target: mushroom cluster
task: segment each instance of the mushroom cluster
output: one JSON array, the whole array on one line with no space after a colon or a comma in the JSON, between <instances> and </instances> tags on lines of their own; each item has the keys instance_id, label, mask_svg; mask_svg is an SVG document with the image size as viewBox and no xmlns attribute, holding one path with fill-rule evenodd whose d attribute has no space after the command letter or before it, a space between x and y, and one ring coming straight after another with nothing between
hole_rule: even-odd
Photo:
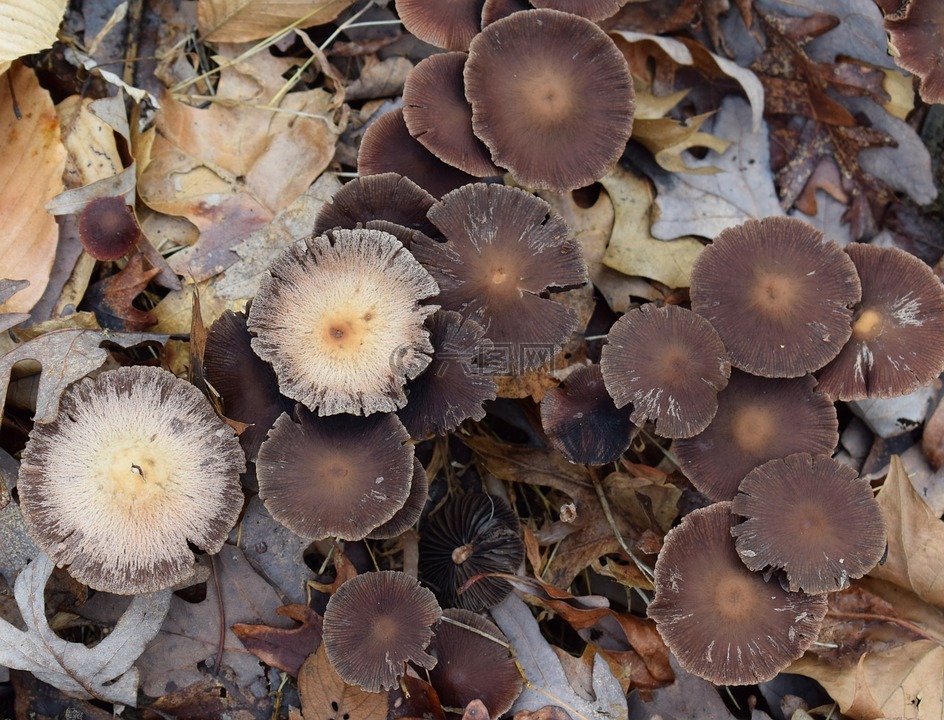
<instances>
[{"instance_id":1,"label":"mushroom cluster","mask_svg":"<svg viewBox=\"0 0 944 720\"><path fill-rule=\"evenodd\" d=\"M479 0L398 0L396 7L404 26L418 38L450 51L433 55L417 64L404 83L403 107L378 118L365 133L358 158L358 172L363 175L393 171L408 176L437 197L475 179L510 173L520 185L563 193L590 184L604 176L621 156L631 133L635 101L633 85L627 62L611 38L596 23L615 13L626 0L542 0L528 7L523 3L499 6ZM567 147L567 152L548 152L548 148Z\"/></svg>"}]
</instances>

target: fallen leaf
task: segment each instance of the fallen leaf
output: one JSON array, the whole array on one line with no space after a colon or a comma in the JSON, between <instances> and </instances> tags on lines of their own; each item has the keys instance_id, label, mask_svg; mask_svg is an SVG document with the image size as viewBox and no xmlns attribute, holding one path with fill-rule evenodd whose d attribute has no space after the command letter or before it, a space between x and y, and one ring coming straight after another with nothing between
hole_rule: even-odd
<instances>
[{"instance_id":1,"label":"fallen leaf","mask_svg":"<svg viewBox=\"0 0 944 720\"><path fill-rule=\"evenodd\" d=\"M306 659L320 647L322 634L322 618L306 605L294 604L277 608L276 613L300 623L299 627L289 629L265 625L237 623L231 626L233 631L247 649L268 665L284 671L293 677L299 677L299 671Z\"/></svg>"},{"instance_id":2,"label":"fallen leaf","mask_svg":"<svg viewBox=\"0 0 944 720\"><path fill-rule=\"evenodd\" d=\"M39 555L40 551L28 534L18 503L10 503L0 510L0 573L9 586L13 586L16 578L32 559ZM0 479L0 486L4 485L1 477ZM19 463L14 463L17 468Z\"/></svg>"},{"instance_id":3,"label":"fallen leaf","mask_svg":"<svg viewBox=\"0 0 944 720\"><path fill-rule=\"evenodd\" d=\"M52 46L56 40L59 27L68 4L67 0L5 0L0 7L0 75L8 68L10 62L20 57L38 52Z\"/></svg>"},{"instance_id":4,"label":"fallen leaf","mask_svg":"<svg viewBox=\"0 0 944 720\"><path fill-rule=\"evenodd\" d=\"M158 631L167 611L172 591L166 590L135 597L114 628L93 648L63 640L51 629L45 615L44 587L54 568L54 563L42 553L20 573L15 584L14 595L28 630L22 631L0 620L0 664L13 668L30 671L39 679L73 695L133 706L137 705L138 670L132 666Z\"/></svg>"},{"instance_id":5,"label":"fallen leaf","mask_svg":"<svg viewBox=\"0 0 944 720\"><path fill-rule=\"evenodd\" d=\"M204 39L211 42L241 42L259 39L278 33L288 26L305 28L331 22L355 0L198 0L197 6L199 30Z\"/></svg>"},{"instance_id":6,"label":"fallen leaf","mask_svg":"<svg viewBox=\"0 0 944 720\"><path fill-rule=\"evenodd\" d=\"M26 288L29 284L29 280L0 279L0 306L16 293ZM0 314L0 333L4 332L30 318L30 313L4 312Z\"/></svg>"},{"instance_id":7,"label":"fallen leaf","mask_svg":"<svg viewBox=\"0 0 944 720\"><path fill-rule=\"evenodd\" d=\"M157 323L157 318L150 312L141 310L133 305L133 301L142 293L150 281L161 271L157 268L145 268L144 256L137 251L122 270L90 286L86 292L84 303L88 305L95 314L102 327L112 330L127 332L141 331Z\"/></svg>"},{"instance_id":8,"label":"fallen leaf","mask_svg":"<svg viewBox=\"0 0 944 720\"><path fill-rule=\"evenodd\" d=\"M513 720L571 720L571 716L559 706L548 705L533 712L525 710L519 711L513 716Z\"/></svg>"},{"instance_id":9,"label":"fallen leaf","mask_svg":"<svg viewBox=\"0 0 944 720\"><path fill-rule=\"evenodd\" d=\"M400 680L401 685L388 693L388 720L445 720L445 715L435 689L426 681L407 673Z\"/></svg>"},{"instance_id":10,"label":"fallen leaf","mask_svg":"<svg viewBox=\"0 0 944 720\"><path fill-rule=\"evenodd\" d=\"M307 720L320 720L324 718L345 718L349 720L375 720L386 716L388 701L386 692L367 692L357 687L346 684L338 675L328 661L323 644L303 664L298 675L298 685L303 714Z\"/></svg>"},{"instance_id":11,"label":"fallen leaf","mask_svg":"<svg viewBox=\"0 0 944 720\"><path fill-rule=\"evenodd\" d=\"M674 656L670 656L670 664L676 680L669 686L652 691L649 700L645 700L639 692L631 694L629 700L629 711L634 720L659 720L663 718L698 718L698 720L733 720L734 716L728 709L721 697L716 686L708 681L690 674L679 666ZM752 716L752 720L759 720L758 716ZM759 717L767 717L763 714Z\"/></svg>"},{"instance_id":12,"label":"fallen leaf","mask_svg":"<svg viewBox=\"0 0 944 720\"><path fill-rule=\"evenodd\" d=\"M474 700L466 706L461 720L490 720L490 716L487 708L481 700Z\"/></svg>"},{"instance_id":13,"label":"fallen leaf","mask_svg":"<svg viewBox=\"0 0 944 720\"><path fill-rule=\"evenodd\" d=\"M0 239L0 277L29 281L30 285L0 305L0 312L13 313L28 312L40 298L49 280L58 238L58 228L55 219L44 210L45 202L62 189L62 176L66 155L60 137L59 121L48 92L39 85L33 70L17 65L8 72L4 81L0 83L0 142L4 149L0 161L0 215L4 221L4 231ZM13 19L1 27L21 27ZM4 14L5 7L0 7L0 15Z\"/></svg>"}]
</instances>

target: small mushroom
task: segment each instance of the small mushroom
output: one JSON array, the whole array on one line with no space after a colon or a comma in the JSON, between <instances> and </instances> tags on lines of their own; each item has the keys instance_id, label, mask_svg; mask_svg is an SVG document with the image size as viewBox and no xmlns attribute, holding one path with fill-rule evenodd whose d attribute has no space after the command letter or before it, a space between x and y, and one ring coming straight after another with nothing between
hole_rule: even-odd
<instances>
[{"instance_id":1,"label":"small mushroom","mask_svg":"<svg viewBox=\"0 0 944 720\"><path fill-rule=\"evenodd\" d=\"M245 457L232 429L219 419L203 395L194 386L157 367L134 366L112 370L76 383L62 394L58 417L48 424L35 424L22 455L18 485L20 505L30 536L59 565L67 565L71 576L94 589L121 594L143 594L182 583L195 572L192 545L209 553L219 552L244 503L238 475L245 470Z\"/></svg>"},{"instance_id":2,"label":"small mushroom","mask_svg":"<svg viewBox=\"0 0 944 720\"><path fill-rule=\"evenodd\" d=\"M274 261L262 281L249 313L248 328L256 334L251 346L259 356L273 365L283 394L324 415L340 413L366 414L393 411L405 404L404 382L418 375L429 364L432 348L423 322L438 306L418 304L439 291L434 280L393 235L375 230L340 230L294 243Z\"/></svg>"},{"instance_id":3,"label":"small mushroom","mask_svg":"<svg viewBox=\"0 0 944 720\"><path fill-rule=\"evenodd\" d=\"M367 417L340 415L319 418L299 405L295 410L295 420L285 413L275 422L257 456L257 472L260 496L273 518L300 537L312 539L335 537L347 540L360 540L391 519L407 502L414 473L414 453L406 431L394 414L377 414Z\"/></svg>"},{"instance_id":4,"label":"small mushroom","mask_svg":"<svg viewBox=\"0 0 944 720\"><path fill-rule=\"evenodd\" d=\"M821 391L834 398L846 401L906 395L931 382L944 370L944 286L928 265L903 250L853 242L846 249L858 273L862 286L862 299L853 312L851 337L834 360L818 373Z\"/></svg>"},{"instance_id":5,"label":"small mushroom","mask_svg":"<svg viewBox=\"0 0 944 720\"><path fill-rule=\"evenodd\" d=\"M688 514L679 525L667 534L655 567L655 597L648 607L648 616L656 621L659 633L685 670L719 685L749 685L770 680L801 655L815 640L827 608L826 596L786 591L776 582L766 582L762 575L748 570L737 554L731 528L736 521L729 502L720 502Z\"/></svg>"},{"instance_id":6,"label":"small mushroom","mask_svg":"<svg viewBox=\"0 0 944 720\"><path fill-rule=\"evenodd\" d=\"M805 222L785 217L770 217L760 220L751 220L723 231L696 259L691 274L691 309L710 320L728 349L733 366L756 375L771 377L797 377L819 369L835 357L850 335L851 308L860 298L861 288L852 262L834 241L825 241L822 233Z\"/></svg>"},{"instance_id":7,"label":"small mushroom","mask_svg":"<svg viewBox=\"0 0 944 720\"><path fill-rule=\"evenodd\" d=\"M131 209L122 197L101 197L92 200L80 211L78 224L80 241L89 255L98 260L105 261L114 261L130 253L136 246L141 236L141 230Z\"/></svg>"},{"instance_id":8,"label":"small mushroom","mask_svg":"<svg viewBox=\"0 0 944 720\"><path fill-rule=\"evenodd\" d=\"M472 39L479 31L482 7L485 0L396 0L396 8L405 29L422 41L447 50L467 50Z\"/></svg>"},{"instance_id":9,"label":"small mushroom","mask_svg":"<svg viewBox=\"0 0 944 720\"><path fill-rule=\"evenodd\" d=\"M606 387L619 409L633 403L631 420L638 425L644 424L647 418L654 420L656 433L664 437L675 438L691 437L705 429L715 415L718 405L717 395L727 384L731 369L724 344L709 322L699 315L677 306L658 307L648 303L623 315L612 327L602 351L601 368Z\"/></svg>"},{"instance_id":10,"label":"small mushroom","mask_svg":"<svg viewBox=\"0 0 944 720\"><path fill-rule=\"evenodd\" d=\"M408 661L426 669L434 668L436 659L425 651L433 635L432 626L440 620L442 612L432 593L419 585L416 580L401 572L379 571L358 575L343 583L329 600L324 614L323 641L329 662L345 682L371 692L394 688Z\"/></svg>"},{"instance_id":11,"label":"small mushroom","mask_svg":"<svg viewBox=\"0 0 944 720\"><path fill-rule=\"evenodd\" d=\"M447 501L436 513L431 515L421 535L419 546L419 565L421 578L436 594L443 606L478 611L497 605L511 592L511 585L503 578L481 577L460 593L467 581L481 574L494 573L515 573L524 558L524 545L519 535L519 518L502 498L478 493L467 493Z\"/></svg>"},{"instance_id":12,"label":"small mushroom","mask_svg":"<svg viewBox=\"0 0 944 720\"><path fill-rule=\"evenodd\" d=\"M751 471L742 482L732 504L732 511L745 520L732 528L738 554L749 569L757 571L771 567L783 570L790 590L815 594L839 591L849 586L849 581L863 576L879 562L886 548L886 531L881 509L867 481L859 479L856 471L826 456L798 453L785 458L770 461Z\"/></svg>"}]
</instances>

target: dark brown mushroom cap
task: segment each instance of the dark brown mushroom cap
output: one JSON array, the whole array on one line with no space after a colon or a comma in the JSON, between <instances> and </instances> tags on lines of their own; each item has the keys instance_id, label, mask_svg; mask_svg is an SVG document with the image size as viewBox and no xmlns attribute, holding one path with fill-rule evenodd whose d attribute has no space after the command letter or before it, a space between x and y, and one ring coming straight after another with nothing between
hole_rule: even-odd
<instances>
[{"instance_id":1,"label":"dark brown mushroom cap","mask_svg":"<svg viewBox=\"0 0 944 720\"><path fill-rule=\"evenodd\" d=\"M927 103L944 103L944 57L941 52L941 39L944 34L944 5L934 0L912 0L904 3L899 11L885 16L884 29L889 33L891 52L898 66L921 77L920 90L921 98Z\"/></svg>"},{"instance_id":2,"label":"dark brown mushroom cap","mask_svg":"<svg viewBox=\"0 0 944 720\"><path fill-rule=\"evenodd\" d=\"M487 709L489 718L498 718L511 708L522 689L522 678L506 646L499 643L508 641L496 625L475 613L464 609L451 608L443 610L443 617L428 648L428 653L437 659L436 665L429 673L429 679L444 707L464 708L473 700L481 700ZM450 620L472 628L473 630L454 624Z\"/></svg>"},{"instance_id":3,"label":"dark brown mushroom cap","mask_svg":"<svg viewBox=\"0 0 944 720\"><path fill-rule=\"evenodd\" d=\"M437 661L425 651L432 637L432 626L441 619L442 612L432 593L420 586L415 579L397 571L379 571L359 575L342 584L328 602L324 615L323 640L329 662L344 681L370 692L394 688L408 661L427 669L432 669Z\"/></svg>"},{"instance_id":4,"label":"dark brown mushroom cap","mask_svg":"<svg viewBox=\"0 0 944 720\"><path fill-rule=\"evenodd\" d=\"M409 495L405 503L394 515L390 520L382 524L368 534L367 537L371 539L388 539L397 537L414 525L419 519L428 498L428 478L422 463L414 457L414 470Z\"/></svg>"},{"instance_id":5,"label":"dark brown mushroom cap","mask_svg":"<svg viewBox=\"0 0 944 720\"><path fill-rule=\"evenodd\" d=\"M854 243L845 248L856 267L862 286L862 300L855 308L852 323L852 335L837 357L818 373L821 391L832 397L845 401L906 395L931 382L944 370L944 287L929 266L901 249Z\"/></svg>"},{"instance_id":6,"label":"dark brown mushroom cap","mask_svg":"<svg viewBox=\"0 0 944 720\"><path fill-rule=\"evenodd\" d=\"M480 420L485 416L484 401L496 399L497 385L490 374L495 370L491 365L493 344L484 337L484 330L478 323L464 318L457 312L441 309L426 322L434 350L431 363L423 373L406 384L407 404L397 412L413 439L421 440L433 435L443 435L454 430L467 419Z\"/></svg>"},{"instance_id":7,"label":"dark brown mushroom cap","mask_svg":"<svg viewBox=\"0 0 944 720\"><path fill-rule=\"evenodd\" d=\"M286 413L275 422L257 456L257 473L260 496L273 518L300 537L314 539L333 537L358 541L392 518L408 500L414 470L412 445L405 429L394 414L377 414L367 417L340 415L319 418L299 405L295 410L296 422Z\"/></svg>"},{"instance_id":8,"label":"dark brown mushroom cap","mask_svg":"<svg viewBox=\"0 0 944 720\"><path fill-rule=\"evenodd\" d=\"M770 461L751 471L742 482L732 504L732 511L745 520L732 528L738 554L749 569L757 571L771 567L783 569L790 590L814 594L840 591L849 585L849 581L863 576L882 558L886 545L886 531L881 509L868 482L859 479L855 470L823 455L815 457L806 453L798 453L785 458Z\"/></svg>"},{"instance_id":9,"label":"dark brown mushroom cap","mask_svg":"<svg viewBox=\"0 0 944 720\"><path fill-rule=\"evenodd\" d=\"M727 384L731 370L727 352L718 334L705 318L678 306L657 307L650 303L625 313L612 327L602 351L601 367L606 387L618 408L633 403L631 420L638 425L644 424L647 418L654 420L656 433L664 437L677 438L691 437L705 429L715 415L718 406L717 395Z\"/></svg>"},{"instance_id":10,"label":"dark brown mushroom cap","mask_svg":"<svg viewBox=\"0 0 944 720\"><path fill-rule=\"evenodd\" d=\"M731 529L736 521L729 502L721 502L688 514L679 525L667 534L655 567L655 598L648 608L648 616L656 621L658 631L685 671L720 685L746 685L770 680L804 652L815 640L827 608L826 596L785 591L776 581L765 582L763 575L749 571L737 554Z\"/></svg>"},{"instance_id":11,"label":"dark brown mushroom cap","mask_svg":"<svg viewBox=\"0 0 944 720\"><path fill-rule=\"evenodd\" d=\"M472 39L479 31L481 12L485 0L396 0L396 9L405 28L420 40L447 50L467 50Z\"/></svg>"},{"instance_id":12,"label":"dark brown mushroom cap","mask_svg":"<svg viewBox=\"0 0 944 720\"><path fill-rule=\"evenodd\" d=\"M427 367L432 349L423 323L437 306L418 304L436 294L438 289L433 279L394 236L375 230L340 230L294 243L274 261L262 281L249 313L248 328L257 335L252 340L253 351L274 366L282 393L325 415L343 412L361 414L393 411L406 403L403 385Z\"/></svg>"},{"instance_id":13,"label":"dark brown mushroom cap","mask_svg":"<svg viewBox=\"0 0 944 720\"><path fill-rule=\"evenodd\" d=\"M502 174L501 170L493 163L489 151L472 131L472 110L464 94L463 71L468 54L460 52L435 54L419 62L408 75L403 90L403 117L411 135L441 160L473 176L484 177Z\"/></svg>"},{"instance_id":14,"label":"dark brown mushroom cap","mask_svg":"<svg viewBox=\"0 0 944 720\"><path fill-rule=\"evenodd\" d=\"M92 588L120 594L141 594L176 585L194 574L194 557L189 542L211 554L219 551L237 519L244 500L238 476L245 470L245 457L232 429L219 419L204 396L195 387L160 368L139 366L116 369L78 382L63 393L57 418L48 424L35 424L22 455L18 485L21 509L31 537L59 565L67 565L71 576Z\"/></svg>"},{"instance_id":15,"label":"dark brown mushroom cap","mask_svg":"<svg viewBox=\"0 0 944 720\"><path fill-rule=\"evenodd\" d=\"M479 493L467 493L447 501L436 514L431 514L419 540L419 565L421 580L435 592L443 607L458 607L479 612L500 603L511 591L511 585L503 578L481 577L460 595L459 590L470 579L482 573L515 573L524 558L524 546L519 534L519 519L514 510L500 498Z\"/></svg>"},{"instance_id":16,"label":"dark brown mushroom cap","mask_svg":"<svg viewBox=\"0 0 944 720\"><path fill-rule=\"evenodd\" d=\"M854 265L834 241L825 241L822 233L805 222L785 217L771 217L761 220L751 220L723 231L696 259L691 274L692 309L707 318L717 330L729 352L734 367L768 377L797 377L821 368L836 356L850 334L851 307L859 300L861 291Z\"/></svg>"},{"instance_id":17,"label":"dark brown mushroom cap","mask_svg":"<svg viewBox=\"0 0 944 720\"><path fill-rule=\"evenodd\" d=\"M430 218L446 238L446 242L418 239L411 248L414 255L432 274L440 286L439 301L443 308L456 311L485 327L485 335L501 350L509 355L505 372L518 372L540 366L551 358L576 329L578 318L574 311L544 296L550 290L577 286L586 282L586 269L576 242L565 222L557 215L548 216L551 208L543 200L517 188L476 183L449 193L428 212Z\"/></svg>"},{"instance_id":18,"label":"dark brown mushroom cap","mask_svg":"<svg viewBox=\"0 0 944 720\"><path fill-rule=\"evenodd\" d=\"M204 371L206 379L222 400L224 413L227 418L249 425L241 434L239 438L249 460L254 460L270 427L283 412L290 411L294 405L280 394L276 375L272 367L253 352L245 315L226 310L211 326L207 334L204 356Z\"/></svg>"},{"instance_id":19,"label":"dark brown mushroom cap","mask_svg":"<svg viewBox=\"0 0 944 720\"><path fill-rule=\"evenodd\" d=\"M352 179L338 190L329 202L324 205L316 217L314 235L320 235L336 227L354 229L360 224L366 227L369 222L384 221L429 235L438 235L438 231L426 217L427 212L437 200L410 179L395 173L382 173ZM386 227L377 228L390 232Z\"/></svg>"},{"instance_id":20,"label":"dark brown mushroom cap","mask_svg":"<svg viewBox=\"0 0 944 720\"><path fill-rule=\"evenodd\" d=\"M611 396L607 393L600 365L589 365L578 368L568 376L563 386L548 390L541 402L540 409L542 426L552 445L571 462L592 465L604 464L617 459L628 448L639 429L630 421L631 408L617 409Z\"/></svg>"},{"instance_id":21,"label":"dark brown mushroom cap","mask_svg":"<svg viewBox=\"0 0 944 720\"><path fill-rule=\"evenodd\" d=\"M523 11L532 9L531 4L525 0L485 0L482 10L482 28L515 12Z\"/></svg>"},{"instance_id":22,"label":"dark brown mushroom cap","mask_svg":"<svg viewBox=\"0 0 944 720\"><path fill-rule=\"evenodd\" d=\"M621 156L631 132L634 104L633 84L626 60L606 33L587 19L554 10L534 10L514 13L490 24L472 40L464 73L466 95L473 108L473 131L489 147L494 163L509 170L520 184L563 192L591 184L605 175Z\"/></svg>"},{"instance_id":23,"label":"dark brown mushroom cap","mask_svg":"<svg viewBox=\"0 0 944 720\"><path fill-rule=\"evenodd\" d=\"M718 396L718 410L714 419L704 431L695 437L676 441L674 449L682 470L696 488L713 500L732 500L736 494L739 484L750 471L770 460L801 452L831 454L839 441L838 422L835 407L828 397L815 390L816 382L812 376L792 379L774 379L762 378L733 370L727 386Z\"/></svg>"},{"instance_id":24,"label":"dark brown mushroom cap","mask_svg":"<svg viewBox=\"0 0 944 720\"><path fill-rule=\"evenodd\" d=\"M594 22L598 22L615 14L622 6L626 4L627 0L530 0L533 6L539 8L548 8L571 13L584 17Z\"/></svg>"},{"instance_id":25,"label":"dark brown mushroom cap","mask_svg":"<svg viewBox=\"0 0 944 720\"><path fill-rule=\"evenodd\" d=\"M79 214L79 236L84 248L93 258L103 261L111 261L116 260L131 252L136 245L141 235L141 230L130 207L122 197L101 197L90 201Z\"/></svg>"},{"instance_id":26,"label":"dark brown mushroom cap","mask_svg":"<svg viewBox=\"0 0 944 720\"><path fill-rule=\"evenodd\" d=\"M475 182L476 178L442 161L411 136L403 118L403 109L398 109L384 114L370 125L362 138L358 154L358 173L363 176L393 172L405 176L437 198L467 183Z\"/></svg>"}]
</instances>

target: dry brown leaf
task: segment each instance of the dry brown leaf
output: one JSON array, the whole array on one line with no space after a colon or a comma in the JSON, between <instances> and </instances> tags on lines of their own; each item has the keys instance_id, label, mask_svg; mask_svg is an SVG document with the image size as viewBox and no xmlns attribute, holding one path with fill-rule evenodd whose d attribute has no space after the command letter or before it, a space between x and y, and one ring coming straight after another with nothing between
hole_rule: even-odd
<instances>
[{"instance_id":1,"label":"dry brown leaf","mask_svg":"<svg viewBox=\"0 0 944 720\"><path fill-rule=\"evenodd\" d=\"M324 647L322 644L303 664L298 675L298 686L304 717L308 720L319 720L323 718L346 718L350 720L373 720L387 716L387 692L370 693L354 686L347 685L337 674L328 661Z\"/></svg>"},{"instance_id":2,"label":"dry brown leaf","mask_svg":"<svg viewBox=\"0 0 944 720\"><path fill-rule=\"evenodd\" d=\"M198 0L197 8L199 29L204 39L213 42L243 42L267 37L290 25L303 28L330 22L336 18L343 10L352 5L354 0Z\"/></svg>"},{"instance_id":3,"label":"dry brown leaf","mask_svg":"<svg viewBox=\"0 0 944 720\"><path fill-rule=\"evenodd\" d=\"M276 613L302 624L298 627L289 629L259 624L233 624L232 630L248 650L268 665L284 671L293 677L297 677L304 662L320 647L322 634L322 619L307 605L291 604L277 608Z\"/></svg>"},{"instance_id":4,"label":"dry brown leaf","mask_svg":"<svg viewBox=\"0 0 944 720\"><path fill-rule=\"evenodd\" d=\"M68 3L67 0L5 0L0 6L0 75L9 66L9 62L52 46L57 37L57 33Z\"/></svg>"},{"instance_id":5,"label":"dry brown leaf","mask_svg":"<svg viewBox=\"0 0 944 720\"><path fill-rule=\"evenodd\" d=\"M32 70L17 65L8 72L6 80L0 84L0 145L4 149L0 157L0 215L3 219L4 230L0 238L0 277L29 280L30 285L0 305L0 312L28 312L40 298L48 283L58 238L58 227L55 219L44 210L45 203L62 189L62 176L66 155L60 138L59 121L48 92L41 88ZM14 95L20 118L14 107Z\"/></svg>"},{"instance_id":6,"label":"dry brown leaf","mask_svg":"<svg viewBox=\"0 0 944 720\"><path fill-rule=\"evenodd\" d=\"M142 293L150 281L161 271L157 268L146 267L143 255L138 251L129 260L127 265L120 271L90 286L85 295L85 301L94 312L102 326L109 329L123 331L140 331L156 324L158 319L151 313L140 309L132 304L135 298Z\"/></svg>"}]
</instances>

